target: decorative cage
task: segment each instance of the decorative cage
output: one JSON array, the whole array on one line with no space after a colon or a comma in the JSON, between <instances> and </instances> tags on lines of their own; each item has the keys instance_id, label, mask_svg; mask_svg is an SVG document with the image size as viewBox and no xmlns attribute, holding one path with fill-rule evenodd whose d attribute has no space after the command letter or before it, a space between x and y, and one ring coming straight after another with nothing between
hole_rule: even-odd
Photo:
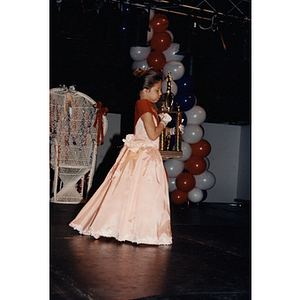
<instances>
[{"instance_id":1,"label":"decorative cage","mask_svg":"<svg viewBox=\"0 0 300 300\"><path fill-rule=\"evenodd\" d=\"M108 122L106 116L107 108L102 108L101 102L96 103L93 99L83 93L79 92L72 86L68 89L64 86L60 88L54 88L50 90L50 166L54 172L54 177L52 185L52 196L49 201L56 203L72 204L83 203L87 201L89 191L91 187L95 170L97 151L97 147L103 140L108 128Z\"/></svg>"}]
</instances>

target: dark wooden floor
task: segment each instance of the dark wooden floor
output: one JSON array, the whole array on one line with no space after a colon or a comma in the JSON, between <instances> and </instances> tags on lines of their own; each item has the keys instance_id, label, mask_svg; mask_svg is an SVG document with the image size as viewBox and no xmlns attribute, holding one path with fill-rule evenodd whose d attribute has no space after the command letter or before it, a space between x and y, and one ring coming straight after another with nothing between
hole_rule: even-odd
<instances>
[{"instance_id":1,"label":"dark wooden floor","mask_svg":"<svg viewBox=\"0 0 300 300\"><path fill-rule=\"evenodd\" d=\"M250 210L249 205L241 203L221 204L203 202L198 205L184 206L171 206L173 241L173 246L155 246L137 245L129 243L120 243L113 239L101 238L97 240L88 236L82 236L67 225L76 215L83 205L72 205L50 204L51 221L50 276L50 292L52 300L71 299L166 299L250 299L251 272L250 251Z\"/></svg>"}]
</instances>

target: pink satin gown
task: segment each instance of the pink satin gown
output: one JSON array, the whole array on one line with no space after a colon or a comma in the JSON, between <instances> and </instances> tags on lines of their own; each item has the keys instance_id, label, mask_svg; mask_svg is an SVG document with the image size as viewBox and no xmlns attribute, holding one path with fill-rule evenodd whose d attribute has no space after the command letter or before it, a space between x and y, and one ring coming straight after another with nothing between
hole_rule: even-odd
<instances>
[{"instance_id":1,"label":"pink satin gown","mask_svg":"<svg viewBox=\"0 0 300 300\"><path fill-rule=\"evenodd\" d=\"M170 210L168 182L166 173L161 156L158 149L159 145L159 138L152 142L148 137L145 130L143 121L139 118L136 123L135 134L127 135L124 140L124 145L114 165L109 172L106 178L102 184L76 217L69 225L84 235L90 235L97 239L100 237L113 237L119 241L128 241L139 244L166 245L172 244L172 237L170 219ZM156 119L153 117L155 124L157 123Z\"/></svg>"}]
</instances>

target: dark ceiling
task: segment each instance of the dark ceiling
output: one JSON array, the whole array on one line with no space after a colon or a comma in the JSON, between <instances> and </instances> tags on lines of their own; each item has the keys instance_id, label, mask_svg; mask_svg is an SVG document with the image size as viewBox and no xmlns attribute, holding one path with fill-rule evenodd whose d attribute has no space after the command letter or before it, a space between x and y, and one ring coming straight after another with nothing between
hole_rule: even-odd
<instances>
[{"instance_id":1,"label":"dark ceiling","mask_svg":"<svg viewBox=\"0 0 300 300\"><path fill-rule=\"evenodd\" d=\"M206 122L228 122L232 124L242 124L250 122L251 84L250 80L251 76L251 41L251 12L250 1L226 0L194 1L190 0L178 1L131 1L131 3L123 1L59 0L50 1L50 88L57 87L62 84L69 85L75 84L77 90L87 94L96 101L100 101L109 108L110 112L122 114L123 128L128 116L132 117L133 102L129 95L128 86L128 78L131 73L132 60L129 54L130 45L129 41L123 38L123 32L120 28L126 18L124 7L132 11L137 8L150 7L167 16L169 20L169 30L173 33L175 42L180 44L180 50L185 56L182 62L188 73L192 75L196 83L194 93L197 98L197 104L203 107L207 114ZM132 129L128 125L128 132Z\"/></svg>"}]
</instances>

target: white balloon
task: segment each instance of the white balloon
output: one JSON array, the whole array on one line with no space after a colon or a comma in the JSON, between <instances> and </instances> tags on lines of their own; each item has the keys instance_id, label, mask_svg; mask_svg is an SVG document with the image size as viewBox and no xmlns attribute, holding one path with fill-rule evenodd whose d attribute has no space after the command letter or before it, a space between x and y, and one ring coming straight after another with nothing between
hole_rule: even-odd
<instances>
[{"instance_id":1,"label":"white balloon","mask_svg":"<svg viewBox=\"0 0 300 300\"><path fill-rule=\"evenodd\" d=\"M155 10L151 9L150 10L149 21L153 18L155 14Z\"/></svg>"},{"instance_id":2,"label":"white balloon","mask_svg":"<svg viewBox=\"0 0 300 300\"><path fill-rule=\"evenodd\" d=\"M132 46L130 49L130 55L133 60L138 61L142 61L146 59L151 51L151 47L150 46L146 47L136 46Z\"/></svg>"},{"instance_id":3,"label":"white balloon","mask_svg":"<svg viewBox=\"0 0 300 300\"><path fill-rule=\"evenodd\" d=\"M173 60L176 61L182 61L184 57L184 55L180 55L176 54L173 56Z\"/></svg>"},{"instance_id":4,"label":"white balloon","mask_svg":"<svg viewBox=\"0 0 300 300\"><path fill-rule=\"evenodd\" d=\"M192 149L189 143L182 141L181 145L181 149L183 153L183 156L179 159L177 160L182 161L187 161L190 157L192 154Z\"/></svg>"},{"instance_id":5,"label":"white balloon","mask_svg":"<svg viewBox=\"0 0 300 300\"><path fill-rule=\"evenodd\" d=\"M180 51L179 50L180 44L176 43L172 43L169 47L169 48L164 51L163 52L166 58L166 62L168 62L172 60L177 61L181 61L184 57L183 55L179 55L175 54Z\"/></svg>"},{"instance_id":6,"label":"white balloon","mask_svg":"<svg viewBox=\"0 0 300 300\"><path fill-rule=\"evenodd\" d=\"M166 32L170 35L172 43L173 43L174 37L173 33L169 30L166 30Z\"/></svg>"},{"instance_id":7,"label":"white balloon","mask_svg":"<svg viewBox=\"0 0 300 300\"><path fill-rule=\"evenodd\" d=\"M147 32L147 42L149 42L152 38L154 33L153 29L151 25L150 24L148 29L149 29Z\"/></svg>"},{"instance_id":8,"label":"white balloon","mask_svg":"<svg viewBox=\"0 0 300 300\"><path fill-rule=\"evenodd\" d=\"M205 159L206 165L206 170L208 170L210 165L209 159L207 157L203 157L204 161Z\"/></svg>"},{"instance_id":9,"label":"white balloon","mask_svg":"<svg viewBox=\"0 0 300 300\"><path fill-rule=\"evenodd\" d=\"M185 111L185 113L187 117L187 124L197 124L199 125L205 121L206 117L206 113L204 109L202 107L195 105L194 107L187 111Z\"/></svg>"},{"instance_id":10,"label":"white balloon","mask_svg":"<svg viewBox=\"0 0 300 300\"><path fill-rule=\"evenodd\" d=\"M182 136L183 141L188 142L186 143L193 144L199 142L203 136L203 130L199 125L195 124L187 124L184 128L184 132Z\"/></svg>"},{"instance_id":11,"label":"white balloon","mask_svg":"<svg viewBox=\"0 0 300 300\"><path fill-rule=\"evenodd\" d=\"M203 191L200 189L196 187L189 192L188 193L188 198L191 202L196 203L200 202L203 198L204 194L203 196Z\"/></svg>"},{"instance_id":12,"label":"white balloon","mask_svg":"<svg viewBox=\"0 0 300 300\"><path fill-rule=\"evenodd\" d=\"M195 104L193 105L197 105L197 99L195 95L194 94L195 100Z\"/></svg>"},{"instance_id":13,"label":"white balloon","mask_svg":"<svg viewBox=\"0 0 300 300\"><path fill-rule=\"evenodd\" d=\"M171 91L174 95L174 97L177 93L178 89L177 85L174 80L171 80ZM166 79L162 81L162 89L161 87L162 93L165 93L167 90L167 79Z\"/></svg>"},{"instance_id":14,"label":"white balloon","mask_svg":"<svg viewBox=\"0 0 300 300\"><path fill-rule=\"evenodd\" d=\"M183 64L181 62L172 60L168 62L167 62L164 67L163 69L163 73L166 78L168 74L168 72L171 72L172 80L177 80L181 78L184 74L185 72L185 68Z\"/></svg>"},{"instance_id":15,"label":"white balloon","mask_svg":"<svg viewBox=\"0 0 300 300\"><path fill-rule=\"evenodd\" d=\"M176 188L177 190L176 181L176 177L172 178L169 178L169 192L173 192Z\"/></svg>"},{"instance_id":16,"label":"white balloon","mask_svg":"<svg viewBox=\"0 0 300 300\"><path fill-rule=\"evenodd\" d=\"M184 169L185 164L184 163L184 162L176 160L177 159L169 159L164 162L164 165L169 177L174 178L172 177L177 177Z\"/></svg>"},{"instance_id":17,"label":"white balloon","mask_svg":"<svg viewBox=\"0 0 300 300\"><path fill-rule=\"evenodd\" d=\"M194 175L196 182L196 187L200 188L202 190L206 190L210 189L214 186L216 182L216 178L215 178L214 174L209 171L205 170L202 174L198 175Z\"/></svg>"},{"instance_id":18,"label":"white balloon","mask_svg":"<svg viewBox=\"0 0 300 300\"><path fill-rule=\"evenodd\" d=\"M139 68L144 70L149 69L150 69L149 64L148 66L147 60L143 60L145 61L135 61L133 62L131 67L133 71L134 70L135 70Z\"/></svg>"}]
</instances>

